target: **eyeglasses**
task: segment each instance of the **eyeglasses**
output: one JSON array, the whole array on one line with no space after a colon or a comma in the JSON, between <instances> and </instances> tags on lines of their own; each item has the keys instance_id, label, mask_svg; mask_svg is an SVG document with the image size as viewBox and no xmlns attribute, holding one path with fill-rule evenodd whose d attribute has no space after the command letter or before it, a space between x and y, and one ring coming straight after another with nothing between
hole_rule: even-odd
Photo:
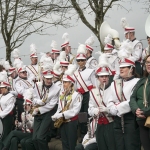
<instances>
[{"instance_id":1,"label":"eyeglasses","mask_svg":"<svg viewBox=\"0 0 150 150\"><path fill-rule=\"evenodd\" d=\"M78 59L75 61L80 62L81 61L82 62L86 61L86 59Z\"/></svg>"},{"instance_id":2,"label":"eyeglasses","mask_svg":"<svg viewBox=\"0 0 150 150\"><path fill-rule=\"evenodd\" d=\"M22 71L24 72L20 72L24 74L28 72L26 71Z\"/></svg>"},{"instance_id":3,"label":"eyeglasses","mask_svg":"<svg viewBox=\"0 0 150 150\"><path fill-rule=\"evenodd\" d=\"M150 65L150 62L148 60L147 62L146 60L145 65Z\"/></svg>"}]
</instances>

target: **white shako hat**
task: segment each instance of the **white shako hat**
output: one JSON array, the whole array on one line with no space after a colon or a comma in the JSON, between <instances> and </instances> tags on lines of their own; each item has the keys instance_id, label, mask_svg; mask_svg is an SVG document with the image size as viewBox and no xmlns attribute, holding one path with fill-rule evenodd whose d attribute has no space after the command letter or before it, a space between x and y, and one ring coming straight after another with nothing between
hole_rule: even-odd
<instances>
[{"instance_id":1,"label":"white shako hat","mask_svg":"<svg viewBox=\"0 0 150 150\"><path fill-rule=\"evenodd\" d=\"M96 70L96 75L99 76L107 75L111 75L111 72L109 68L108 58L106 54L105 53L101 53L99 57L99 62L98 66Z\"/></svg>"},{"instance_id":2,"label":"white shako hat","mask_svg":"<svg viewBox=\"0 0 150 150\"><path fill-rule=\"evenodd\" d=\"M60 55L58 59L59 62L60 60L60 66L68 66L69 64L68 60L67 62L66 60L67 60L66 56L66 52L65 51L61 51Z\"/></svg>"},{"instance_id":3,"label":"white shako hat","mask_svg":"<svg viewBox=\"0 0 150 150\"><path fill-rule=\"evenodd\" d=\"M76 65L70 64L69 64L68 68L65 72L63 76L63 79L61 80L66 81L70 81L74 84L75 83L75 79L73 75L76 69Z\"/></svg>"},{"instance_id":4,"label":"white shako hat","mask_svg":"<svg viewBox=\"0 0 150 150\"><path fill-rule=\"evenodd\" d=\"M33 88L28 88L30 89L26 89L24 93L23 92L24 101L23 105L28 104L32 105L33 95L34 91Z\"/></svg>"},{"instance_id":5,"label":"white shako hat","mask_svg":"<svg viewBox=\"0 0 150 150\"><path fill-rule=\"evenodd\" d=\"M0 71L0 87L11 87L11 86L8 81L7 74L7 72L6 71L2 71L1 73Z\"/></svg>"},{"instance_id":6,"label":"white shako hat","mask_svg":"<svg viewBox=\"0 0 150 150\"><path fill-rule=\"evenodd\" d=\"M123 41L125 42L122 42L120 49L118 53L118 56L120 60L119 65L120 63L119 67L124 67L131 66L135 67L135 61L134 57L131 56L132 49L132 45L130 44L133 44L127 41Z\"/></svg>"},{"instance_id":7,"label":"white shako hat","mask_svg":"<svg viewBox=\"0 0 150 150\"><path fill-rule=\"evenodd\" d=\"M19 49L15 49L11 52L11 56L15 59L19 59L17 58L22 59L20 57L20 53Z\"/></svg>"},{"instance_id":8,"label":"white shako hat","mask_svg":"<svg viewBox=\"0 0 150 150\"><path fill-rule=\"evenodd\" d=\"M52 78L53 76L52 71L53 67L53 63L51 58L49 57L45 57L45 59L43 61L43 66L42 64L43 72L42 70L43 77L48 78Z\"/></svg>"},{"instance_id":9,"label":"white shako hat","mask_svg":"<svg viewBox=\"0 0 150 150\"><path fill-rule=\"evenodd\" d=\"M8 61L4 61L3 63L3 67L4 67L8 74L9 75L13 73L16 69L15 67L10 66L9 62Z\"/></svg>"},{"instance_id":10,"label":"white shako hat","mask_svg":"<svg viewBox=\"0 0 150 150\"><path fill-rule=\"evenodd\" d=\"M129 32L135 32L135 28L133 27L129 27L129 25L126 19L127 18L121 18L121 26L123 27L125 32L123 33L125 34Z\"/></svg>"},{"instance_id":11,"label":"white shako hat","mask_svg":"<svg viewBox=\"0 0 150 150\"><path fill-rule=\"evenodd\" d=\"M104 50L113 50L114 48L114 46L112 44L112 37L109 33L105 38L104 41L105 45Z\"/></svg>"},{"instance_id":12,"label":"white shako hat","mask_svg":"<svg viewBox=\"0 0 150 150\"><path fill-rule=\"evenodd\" d=\"M93 49L92 46L94 42L94 36L91 35L85 42L86 48L87 49L91 51L95 50Z\"/></svg>"},{"instance_id":13,"label":"white shako hat","mask_svg":"<svg viewBox=\"0 0 150 150\"><path fill-rule=\"evenodd\" d=\"M60 53L60 51L57 47L57 45L56 41L52 40L51 46L52 48L51 53Z\"/></svg>"},{"instance_id":14,"label":"white shako hat","mask_svg":"<svg viewBox=\"0 0 150 150\"><path fill-rule=\"evenodd\" d=\"M18 58L19 59L15 59L13 63L13 65L17 70L18 73L25 71L26 71L26 66L22 64L24 63Z\"/></svg>"},{"instance_id":15,"label":"white shako hat","mask_svg":"<svg viewBox=\"0 0 150 150\"><path fill-rule=\"evenodd\" d=\"M35 44L32 43L30 46L30 58L34 57L38 57L37 54L37 49L35 45Z\"/></svg>"},{"instance_id":16,"label":"white shako hat","mask_svg":"<svg viewBox=\"0 0 150 150\"><path fill-rule=\"evenodd\" d=\"M62 38L64 41L64 42L61 46L61 48L65 47L69 45L69 34L68 33L64 33L62 37Z\"/></svg>"},{"instance_id":17,"label":"white shako hat","mask_svg":"<svg viewBox=\"0 0 150 150\"><path fill-rule=\"evenodd\" d=\"M86 59L86 52L87 54L86 46L83 44L79 44L79 46L77 52L76 59Z\"/></svg>"},{"instance_id":18,"label":"white shako hat","mask_svg":"<svg viewBox=\"0 0 150 150\"><path fill-rule=\"evenodd\" d=\"M52 73L54 77L59 78L62 72L60 66L61 66L59 61L57 61L53 68L53 69Z\"/></svg>"}]
</instances>

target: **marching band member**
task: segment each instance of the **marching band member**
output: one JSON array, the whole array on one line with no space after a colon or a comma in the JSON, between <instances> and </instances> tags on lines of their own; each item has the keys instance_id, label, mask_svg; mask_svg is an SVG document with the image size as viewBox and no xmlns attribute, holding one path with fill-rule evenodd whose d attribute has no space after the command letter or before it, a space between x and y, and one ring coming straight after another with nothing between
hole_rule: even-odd
<instances>
[{"instance_id":1,"label":"marching band member","mask_svg":"<svg viewBox=\"0 0 150 150\"><path fill-rule=\"evenodd\" d=\"M26 140L32 137L32 135L33 129L32 131L33 126L33 122L34 118L33 117L30 113L32 106L32 101L31 101L33 97L33 89L29 88L31 89L27 89L24 94L24 98L25 100L23 106L24 104L24 111L21 115L22 122L18 122L17 118L15 121L16 129L16 130L11 131L4 141L3 142L4 146L3 150L16 150L18 149L18 145L20 142L22 149L22 150L26 150L26 148L24 146L24 140Z\"/></svg>"},{"instance_id":2,"label":"marching band member","mask_svg":"<svg viewBox=\"0 0 150 150\"><path fill-rule=\"evenodd\" d=\"M15 68L17 68L18 76L19 76L17 80L15 82L15 89L17 93L16 105L18 106L18 111L19 121L21 121L21 113L24 111L23 106L24 99L23 98L23 93L24 93L26 89L31 88L35 85L34 84L33 81L28 80L27 75L26 66L24 66L22 61L19 59L15 59L14 64Z\"/></svg>"},{"instance_id":3,"label":"marching band member","mask_svg":"<svg viewBox=\"0 0 150 150\"><path fill-rule=\"evenodd\" d=\"M85 42L86 46L87 53L86 54L87 61L86 62L86 68L92 69L96 69L98 63L96 59L92 56L92 53L94 49L93 50L92 46L94 42L94 36L91 35Z\"/></svg>"},{"instance_id":4,"label":"marching band member","mask_svg":"<svg viewBox=\"0 0 150 150\"><path fill-rule=\"evenodd\" d=\"M78 65L78 69L75 71L74 76L76 80L75 88L78 92L82 94L83 98L82 104L80 112L87 112L88 114L89 100L89 92L95 85L96 87L96 82L95 73L94 69L92 69L86 68L86 49L85 45L81 44L82 45L79 45L77 52L76 60ZM81 123L80 126L81 138L85 137L84 136L87 132L87 127L86 123Z\"/></svg>"},{"instance_id":5,"label":"marching band member","mask_svg":"<svg viewBox=\"0 0 150 150\"><path fill-rule=\"evenodd\" d=\"M51 57L54 65L57 61L57 57L58 58L60 54L60 50L58 50L56 41L53 40L51 44L52 49L51 52Z\"/></svg>"},{"instance_id":6,"label":"marching band member","mask_svg":"<svg viewBox=\"0 0 150 150\"><path fill-rule=\"evenodd\" d=\"M90 116L98 118L97 119L96 140L97 142L98 149L112 150L116 150L116 147L114 138L113 121L113 117L108 116L110 115L110 113L108 107L107 108L108 100L111 95L110 96L111 89L110 85L111 83L109 80L109 76L111 73L109 69L108 59L106 55L107 54L101 54L101 56L99 58L99 62L98 67L96 71L96 75L98 79L100 85L99 88L93 88L90 92L90 96L89 107L88 111ZM111 140L110 138L111 136Z\"/></svg>"},{"instance_id":7,"label":"marching band member","mask_svg":"<svg viewBox=\"0 0 150 150\"><path fill-rule=\"evenodd\" d=\"M30 47L30 54L31 52L30 57L31 61L31 65L26 66L27 76L28 74L28 79L34 82L36 82L40 80L40 75L39 77L40 73L39 75L40 67L38 64L38 57L36 52L36 48L35 44L31 44Z\"/></svg>"},{"instance_id":8,"label":"marching band member","mask_svg":"<svg viewBox=\"0 0 150 150\"><path fill-rule=\"evenodd\" d=\"M121 61L120 62L120 75L121 79L118 79L113 82L112 81L111 88L110 97L108 101L110 101L108 103L109 113L113 115L114 117L114 129L115 139L117 150L139 150L141 149L140 144L139 129L137 125L135 120L135 116L132 114L130 106L129 107L130 96L132 92L134 87L139 79L140 78L136 78L135 69L135 64L134 59L130 54L131 50L128 42L118 53L118 55ZM128 53L125 52L128 51Z\"/></svg>"},{"instance_id":9,"label":"marching band member","mask_svg":"<svg viewBox=\"0 0 150 150\"><path fill-rule=\"evenodd\" d=\"M144 61L147 55L148 56L150 53L150 37L148 35L147 38L148 46L143 50L142 55L142 61Z\"/></svg>"},{"instance_id":10,"label":"marching band member","mask_svg":"<svg viewBox=\"0 0 150 150\"><path fill-rule=\"evenodd\" d=\"M149 132L150 130L149 126L146 126L145 124L147 119L150 115L150 109L149 105L150 101L149 99L150 79L150 55L147 55L144 62L145 62L145 77L141 78L134 89L129 102L131 109L134 115L136 115L136 120L139 126L140 131L140 135L141 143L144 149L145 150L149 150L150 146L150 136Z\"/></svg>"},{"instance_id":11,"label":"marching band member","mask_svg":"<svg viewBox=\"0 0 150 150\"><path fill-rule=\"evenodd\" d=\"M77 140L77 133L78 115L79 111L80 111L82 100L81 94L78 92L74 91L73 87L75 82L75 79L73 78L73 74L76 69L76 66L71 64L68 67L68 69L63 76L63 80L62 78L63 84L63 89L64 89L60 94L58 107L57 111L52 117L52 118L55 122L54 125L55 126L59 127L61 125L61 136L62 146L64 150L75 150L75 148ZM66 120L63 122L60 123L61 120ZM62 123L62 125L60 124Z\"/></svg>"},{"instance_id":12,"label":"marching band member","mask_svg":"<svg viewBox=\"0 0 150 150\"><path fill-rule=\"evenodd\" d=\"M113 81L114 80L119 78L119 72L120 74L119 67L119 63L118 52L115 48L114 50L114 46L112 44L112 37L109 33L106 38L105 36L104 43L105 43L104 52L105 53L107 54L109 67L110 70L112 75L110 76L110 80L112 80L111 78L113 77Z\"/></svg>"},{"instance_id":13,"label":"marching band member","mask_svg":"<svg viewBox=\"0 0 150 150\"><path fill-rule=\"evenodd\" d=\"M93 118L92 117L90 118L89 117L88 127L88 131L86 135L85 135L83 139L82 144L80 142L75 148L75 150L98 150L97 142L96 141L95 132L97 127L96 122L97 124L97 119ZM91 123L90 124L90 120L92 118L92 119L93 119Z\"/></svg>"},{"instance_id":14,"label":"marching band member","mask_svg":"<svg viewBox=\"0 0 150 150\"><path fill-rule=\"evenodd\" d=\"M42 71L43 77L43 82L37 83L36 82L34 91L35 95L33 100L34 108L32 115L36 116L34 118L33 135L32 139L34 146L35 149L37 150L41 149L45 150L49 150L48 146L48 142L46 140L47 133L49 130L50 125L52 122L51 116L55 113L54 108L58 102L59 96L60 87L52 83L52 80L53 76L51 73L52 67L50 63L43 62L43 67ZM30 149L30 145L28 145L28 149ZM31 148L32 150L32 147Z\"/></svg>"},{"instance_id":15,"label":"marching band member","mask_svg":"<svg viewBox=\"0 0 150 150\"><path fill-rule=\"evenodd\" d=\"M66 60L71 64L75 64L75 57L71 52L71 46L69 44L69 34L68 33L64 33L62 37L62 38L64 41L65 42L61 45L62 51L65 51L66 55Z\"/></svg>"},{"instance_id":16,"label":"marching band member","mask_svg":"<svg viewBox=\"0 0 150 150\"><path fill-rule=\"evenodd\" d=\"M0 74L0 93L1 91L0 100L0 113L1 127L2 125L1 130L3 129L2 134L1 132L0 143L0 148L1 150L3 146L3 142L12 129L13 127L13 119L14 121L13 114L13 107L14 109L16 99L15 98L11 93L9 93L10 88L10 84L7 82L7 78L6 73L5 75L2 71Z\"/></svg>"},{"instance_id":17,"label":"marching band member","mask_svg":"<svg viewBox=\"0 0 150 150\"><path fill-rule=\"evenodd\" d=\"M134 58L135 64L135 68L137 73L141 76L142 76L142 72L141 63L140 64L142 57L142 51L143 47L142 43L138 40L136 39L135 34L135 28L133 27L129 27L127 22L126 18L122 18L121 21L122 27L123 27L125 31L124 33L127 40L129 42L132 44L132 51L131 53Z\"/></svg>"}]
</instances>

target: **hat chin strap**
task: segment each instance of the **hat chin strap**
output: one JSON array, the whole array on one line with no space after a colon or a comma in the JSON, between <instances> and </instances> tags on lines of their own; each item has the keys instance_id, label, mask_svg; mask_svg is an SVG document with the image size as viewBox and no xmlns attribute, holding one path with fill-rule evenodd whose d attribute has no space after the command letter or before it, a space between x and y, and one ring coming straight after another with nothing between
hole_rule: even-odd
<instances>
[{"instance_id":1,"label":"hat chin strap","mask_svg":"<svg viewBox=\"0 0 150 150\"><path fill-rule=\"evenodd\" d=\"M127 78L129 78L130 72L133 67L134 66L131 66L128 72Z\"/></svg>"}]
</instances>

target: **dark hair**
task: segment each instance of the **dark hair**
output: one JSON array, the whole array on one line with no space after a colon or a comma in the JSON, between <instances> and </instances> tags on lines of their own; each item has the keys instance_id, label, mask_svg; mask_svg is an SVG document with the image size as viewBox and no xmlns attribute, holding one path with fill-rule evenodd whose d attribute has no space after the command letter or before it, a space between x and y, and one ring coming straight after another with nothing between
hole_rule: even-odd
<instances>
[{"instance_id":1,"label":"dark hair","mask_svg":"<svg viewBox=\"0 0 150 150\"><path fill-rule=\"evenodd\" d=\"M62 51L65 51L65 47L64 48L63 46Z\"/></svg>"},{"instance_id":2,"label":"dark hair","mask_svg":"<svg viewBox=\"0 0 150 150\"><path fill-rule=\"evenodd\" d=\"M149 73L147 71L145 67L145 63L148 58L149 56L150 58L150 55L148 55L144 58L143 63L143 68L145 68L145 70L143 72L144 77L148 77Z\"/></svg>"},{"instance_id":3,"label":"dark hair","mask_svg":"<svg viewBox=\"0 0 150 150\"><path fill-rule=\"evenodd\" d=\"M148 35L147 38L147 39L150 38Z\"/></svg>"},{"instance_id":4,"label":"dark hair","mask_svg":"<svg viewBox=\"0 0 150 150\"><path fill-rule=\"evenodd\" d=\"M132 75L133 75L138 78L140 78L140 75L137 73L136 72L135 67L132 67L133 70ZM128 66L126 67L130 69L131 67L132 66Z\"/></svg>"},{"instance_id":5,"label":"dark hair","mask_svg":"<svg viewBox=\"0 0 150 150\"><path fill-rule=\"evenodd\" d=\"M90 54L92 54L92 51L89 50Z\"/></svg>"}]
</instances>

